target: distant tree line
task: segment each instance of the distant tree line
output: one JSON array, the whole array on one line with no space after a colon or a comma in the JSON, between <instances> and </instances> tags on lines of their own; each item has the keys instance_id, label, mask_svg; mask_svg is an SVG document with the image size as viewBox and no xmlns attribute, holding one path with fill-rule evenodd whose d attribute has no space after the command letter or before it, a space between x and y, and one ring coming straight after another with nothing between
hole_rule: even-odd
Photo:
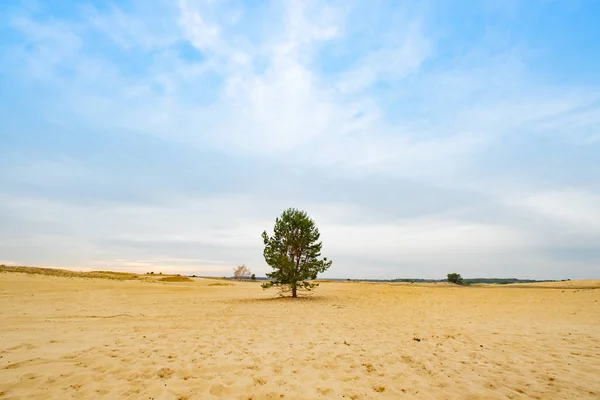
<instances>
[{"instance_id":1,"label":"distant tree line","mask_svg":"<svg viewBox=\"0 0 600 400\"><path fill-rule=\"evenodd\" d=\"M431 279L409 278L398 278L390 280L370 280L373 281L389 282L420 283L428 283L447 282L467 284L476 284L480 283L489 284L501 284L524 283L546 282L569 281L571 279L555 280L536 280L530 279L508 278L463 278L458 274L452 273L449 278L443 279Z\"/></svg>"},{"instance_id":2,"label":"distant tree line","mask_svg":"<svg viewBox=\"0 0 600 400\"><path fill-rule=\"evenodd\" d=\"M500 284L523 283L546 282L544 281L534 280L528 279L506 278L472 278L470 279L464 279L463 282L474 283Z\"/></svg>"}]
</instances>

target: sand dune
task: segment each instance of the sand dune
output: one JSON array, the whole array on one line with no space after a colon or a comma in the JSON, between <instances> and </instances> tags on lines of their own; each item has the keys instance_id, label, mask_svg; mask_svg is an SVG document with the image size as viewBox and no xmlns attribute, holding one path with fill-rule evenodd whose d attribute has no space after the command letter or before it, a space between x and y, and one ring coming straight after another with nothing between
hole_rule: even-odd
<instances>
[{"instance_id":1,"label":"sand dune","mask_svg":"<svg viewBox=\"0 0 600 400\"><path fill-rule=\"evenodd\" d=\"M462 399L553 399L600 398L600 291L598 282L569 282L553 287L549 284L514 287L454 287L446 285L323 283L313 297L296 300L275 298L275 291L263 291L257 283L236 283L232 286L213 285L221 281L198 279L191 282L124 281L0 273L0 399L130 398L135 399L250 399L383 398Z\"/></svg>"}]
</instances>

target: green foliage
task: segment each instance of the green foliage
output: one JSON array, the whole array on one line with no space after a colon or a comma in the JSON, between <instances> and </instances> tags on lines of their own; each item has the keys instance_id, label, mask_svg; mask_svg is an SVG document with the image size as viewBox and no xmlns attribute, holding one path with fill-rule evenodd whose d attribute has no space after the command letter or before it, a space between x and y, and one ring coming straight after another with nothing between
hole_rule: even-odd
<instances>
[{"instance_id":1,"label":"green foliage","mask_svg":"<svg viewBox=\"0 0 600 400\"><path fill-rule=\"evenodd\" d=\"M319 241L320 234L313 220L309 218L306 212L292 208L288 208L275 220L274 235L270 237L265 230L262 235L265 246L263 255L267 264L273 268L272 272L265 274L270 281L262 285L263 289L275 286L280 288L282 293L291 291L293 298L297 297L297 290L311 290L319 285L308 281L317 279L317 274L326 271L333 262L321 257L322 242Z\"/></svg>"},{"instance_id":2,"label":"green foliage","mask_svg":"<svg viewBox=\"0 0 600 400\"><path fill-rule=\"evenodd\" d=\"M460 274L456 273L451 273L447 275L447 278L448 282L458 284L463 284L463 279Z\"/></svg>"},{"instance_id":3,"label":"green foliage","mask_svg":"<svg viewBox=\"0 0 600 400\"><path fill-rule=\"evenodd\" d=\"M256 277L255 274L252 274L250 278L250 279L254 281L255 279L256 281Z\"/></svg>"}]
</instances>

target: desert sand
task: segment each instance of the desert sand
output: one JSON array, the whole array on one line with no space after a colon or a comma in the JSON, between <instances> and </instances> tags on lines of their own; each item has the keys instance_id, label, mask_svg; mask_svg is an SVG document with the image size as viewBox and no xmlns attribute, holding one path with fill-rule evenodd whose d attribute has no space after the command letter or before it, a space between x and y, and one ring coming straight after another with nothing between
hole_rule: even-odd
<instances>
[{"instance_id":1,"label":"desert sand","mask_svg":"<svg viewBox=\"0 0 600 400\"><path fill-rule=\"evenodd\" d=\"M306 399L329 398L370 399L374 398L465 399L555 399L600 398L600 281L572 282L510 286L455 287L445 284L433 285L342 282L323 282L313 296L295 300L276 297L276 290L262 291L259 283L237 282L230 286L219 286L220 280L195 279L191 282L125 281L0 273L0 398L7 399L123 399Z\"/></svg>"}]
</instances>

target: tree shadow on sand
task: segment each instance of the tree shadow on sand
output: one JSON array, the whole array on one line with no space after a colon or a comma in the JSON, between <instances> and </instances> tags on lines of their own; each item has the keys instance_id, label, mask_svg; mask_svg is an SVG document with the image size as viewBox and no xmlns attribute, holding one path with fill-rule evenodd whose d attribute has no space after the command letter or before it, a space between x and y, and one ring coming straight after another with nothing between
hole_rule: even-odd
<instances>
[{"instance_id":1,"label":"tree shadow on sand","mask_svg":"<svg viewBox=\"0 0 600 400\"><path fill-rule=\"evenodd\" d=\"M308 295L306 296L302 296L295 298L288 296L281 296L262 298L243 298L231 299L229 302L249 304L247 303L264 304L271 304L275 303L288 304L306 304L325 303L330 302L334 299L329 297L316 295Z\"/></svg>"}]
</instances>

